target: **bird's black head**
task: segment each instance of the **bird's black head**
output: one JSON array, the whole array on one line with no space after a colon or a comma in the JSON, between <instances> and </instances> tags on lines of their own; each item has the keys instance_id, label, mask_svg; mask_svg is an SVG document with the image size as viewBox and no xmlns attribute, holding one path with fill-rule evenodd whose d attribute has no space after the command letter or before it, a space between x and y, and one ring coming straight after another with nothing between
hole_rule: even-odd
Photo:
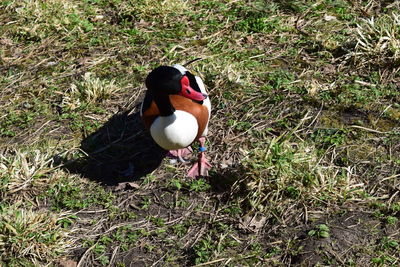
<instances>
[{"instance_id":1,"label":"bird's black head","mask_svg":"<svg viewBox=\"0 0 400 267\"><path fill-rule=\"evenodd\" d=\"M182 75L181 71L174 67L166 66L160 66L153 70L147 77L145 82L148 89L153 93L155 97L161 97L173 94L180 95L187 98L191 99L195 101L200 101L204 100L208 96L198 91L197 91L191 87L190 81L187 73ZM193 75L193 79L195 79Z\"/></svg>"},{"instance_id":2,"label":"bird's black head","mask_svg":"<svg viewBox=\"0 0 400 267\"><path fill-rule=\"evenodd\" d=\"M181 83L182 75L180 71L175 68L168 66L161 66L156 68L152 71L150 73L147 77L145 83L147 88L155 94L179 94L182 88Z\"/></svg>"}]
</instances>

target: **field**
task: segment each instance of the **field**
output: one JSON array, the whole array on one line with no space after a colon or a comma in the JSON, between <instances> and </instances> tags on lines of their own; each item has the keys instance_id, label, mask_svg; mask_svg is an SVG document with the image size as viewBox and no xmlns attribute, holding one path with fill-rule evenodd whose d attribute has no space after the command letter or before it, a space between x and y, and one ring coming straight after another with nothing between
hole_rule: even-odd
<instances>
[{"instance_id":1,"label":"field","mask_svg":"<svg viewBox=\"0 0 400 267\"><path fill-rule=\"evenodd\" d=\"M325 0L316 1L300 0L253 1L247 0L171 0L167 1L145 0L46 0L1 0L0 8L0 266L367 266L400 266L400 3L395 1ZM184 177L190 164L172 163L144 129L137 111L145 93L144 78L154 67L164 64L186 63L196 58L202 58L187 67L205 80L213 106L207 154L213 166L209 177L191 179Z\"/></svg>"}]
</instances>

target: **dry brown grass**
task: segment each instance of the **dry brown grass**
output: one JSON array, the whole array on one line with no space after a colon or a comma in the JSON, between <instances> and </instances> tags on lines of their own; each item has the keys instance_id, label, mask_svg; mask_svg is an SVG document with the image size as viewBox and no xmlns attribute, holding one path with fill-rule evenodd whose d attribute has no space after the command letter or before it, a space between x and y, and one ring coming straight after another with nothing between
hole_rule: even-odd
<instances>
[{"instance_id":1,"label":"dry brown grass","mask_svg":"<svg viewBox=\"0 0 400 267\"><path fill-rule=\"evenodd\" d=\"M10 201L15 201L27 199L27 196L24 197L25 194L37 194L50 180L55 170L52 166L52 155L48 152L44 153L38 150L28 151L24 151L13 149L7 152L3 152L0 158L0 174L3 179L1 188L0 189L2 199Z\"/></svg>"},{"instance_id":2,"label":"dry brown grass","mask_svg":"<svg viewBox=\"0 0 400 267\"><path fill-rule=\"evenodd\" d=\"M71 245L71 241L68 231L62 228L58 222L64 218L63 214L55 214L45 210L37 211L31 208L23 208L20 202L9 207L0 214L1 221L0 226L0 249L1 255L0 259L3 263L7 262L12 265L18 263L18 258L21 259L20 263L39 265L57 259L61 253L68 249ZM23 259L31 259L31 262L27 261L24 262ZM16 259L10 262L6 259Z\"/></svg>"}]
</instances>

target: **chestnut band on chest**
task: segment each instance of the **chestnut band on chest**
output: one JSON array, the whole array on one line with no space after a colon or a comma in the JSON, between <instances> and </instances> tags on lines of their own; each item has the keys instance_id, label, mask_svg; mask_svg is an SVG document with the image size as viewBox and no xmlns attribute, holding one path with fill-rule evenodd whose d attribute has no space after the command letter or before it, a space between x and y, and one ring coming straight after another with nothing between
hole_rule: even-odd
<instances>
[{"instance_id":1,"label":"chestnut band on chest","mask_svg":"<svg viewBox=\"0 0 400 267\"><path fill-rule=\"evenodd\" d=\"M185 97L178 95L170 95L169 99L173 107L178 111L183 111L190 114L194 117L197 122L198 126L197 133L195 139L198 139L202 134L206 128L209 117L209 112L206 106L197 103ZM145 125L147 129L150 129L152 125L156 118L160 116L160 113L158 107L153 100L150 105L147 109L143 111L142 117ZM190 125L183 125L184 128L188 127Z\"/></svg>"}]
</instances>

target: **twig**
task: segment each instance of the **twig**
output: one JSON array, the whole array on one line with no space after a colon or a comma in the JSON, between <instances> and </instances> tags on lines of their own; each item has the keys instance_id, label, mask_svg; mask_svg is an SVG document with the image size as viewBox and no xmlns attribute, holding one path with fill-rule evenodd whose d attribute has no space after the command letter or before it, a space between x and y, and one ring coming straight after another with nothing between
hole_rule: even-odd
<instances>
[{"instance_id":1,"label":"twig","mask_svg":"<svg viewBox=\"0 0 400 267\"><path fill-rule=\"evenodd\" d=\"M85 252L82 256L77 265L77 267L81 267L86 257L91 250L95 247L97 243L93 245L85 251Z\"/></svg>"},{"instance_id":2,"label":"twig","mask_svg":"<svg viewBox=\"0 0 400 267\"><path fill-rule=\"evenodd\" d=\"M165 254L150 266L154 267L152 266L157 266L157 265L167 254L166 252Z\"/></svg>"},{"instance_id":3,"label":"twig","mask_svg":"<svg viewBox=\"0 0 400 267\"><path fill-rule=\"evenodd\" d=\"M321 106L317 114L312 121L308 126L309 127L311 127L313 125L320 115L324 106L324 103L322 102Z\"/></svg>"},{"instance_id":4,"label":"twig","mask_svg":"<svg viewBox=\"0 0 400 267\"><path fill-rule=\"evenodd\" d=\"M191 245L192 246L194 246L198 241L204 234L204 232L207 227L207 225L204 225L198 232L198 233L194 241ZM188 247L191 240L189 240L184 246L184 248L187 248Z\"/></svg>"},{"instance_id":5,"label":"twig","mask_svg":"<svg viewBox=\"0 0 400 267\"><path fill-rule=\"evenodd\" d=\"M182 65L185 67L186 67L191 64L197 61L202 60L202 58L196 58Z\"/></svg>"},{"instance_id":6,"label":"twig","mask_svg":"<svg viewBox=\"0 0 400 267\"><path fill-rule=\"evenodd\" d=\"M117 253L118 249L119 251L119 246L117 246L113 251L113 253L111 257L110 262L108 266L108 267L113 266L113 262Z\"/></svg>"},{"instance_id":7,"label":"twig","mask_svg":"<svg viewBox=\"0 0 400 267\"><path fill-rule=\"evenodd\" d=\"M204 266L209 265L220 262L228 259L226 258L222 258L220 259L219 259L211 261L204 263L199 264L192 266L195 267Z\"/></svg>"},{"instance_id":8,"label":"twig","mask_svg":"<svg viewBox=\"0 0 400 267\"><path fill-rule=\"evenodd\" d=\"M360 126L356 125L351 125L348 127L355 128L371 132L381 134L386 134L389 132L383 132L376 130Z\"/></svg>"}]
</instances>

